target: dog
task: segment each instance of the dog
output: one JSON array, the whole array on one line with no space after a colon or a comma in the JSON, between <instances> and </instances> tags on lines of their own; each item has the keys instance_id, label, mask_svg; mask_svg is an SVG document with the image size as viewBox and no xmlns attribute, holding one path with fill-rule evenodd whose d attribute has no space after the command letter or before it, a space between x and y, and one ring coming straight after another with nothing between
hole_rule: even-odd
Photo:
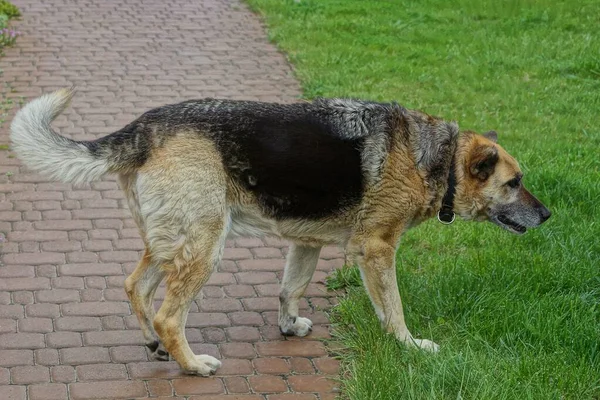
<instances>
[{"instance_id":1,"label":"dog","mask_svg":"<svg viewBox=\"0 0 600 400\"><path fill-rule=\"evenodd\" d=\"M459 131L458 125L394 103L381 103L348 99L325 99L287 104L207 99L186 101L153 109L118 131L94 141L75 141L56 134L49 124L67 107L74 93L68 88L34 99L18 112L11 125L12 148L27 166L54 179L75 184L93 181L109 173L116 174L145 245L145 252L135 271L126 279L125 288L148 346L157 360L175 359L185 372L205 376L215 372L222 363L209 355L194 355L183 332L190 304L219 263L227 237L273 235L291 242L280 293L279 324L282 335L306 336L313 323L298 314L298 303L313 275L322 245L342 245L351 261L359 266L364 285L384 329L406 345L436 352L439 346L431 340L414 338L406 325L397 283L394 259L401 236L408 229L436 215L440 222L451 223L457 215L466 220L491 222L517 235L548 220L552 213L523 186L520 165L498 143L494 130L481 135L471 131ZM158 312L153 307L153 296L161 280L166 279L166 296Z\"/></svg>"}]
</instances>

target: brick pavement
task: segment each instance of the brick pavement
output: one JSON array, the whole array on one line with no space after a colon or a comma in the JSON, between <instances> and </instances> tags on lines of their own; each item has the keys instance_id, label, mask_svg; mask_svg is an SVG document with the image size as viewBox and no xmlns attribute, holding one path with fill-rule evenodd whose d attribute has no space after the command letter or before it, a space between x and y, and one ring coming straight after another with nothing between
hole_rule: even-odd
<instances>
[{"instance_id":1,"label":"brick pavement","mask_svg":"<svg viewBox=\"0 0 600 400\"><path fill-rule=\"evenodd\" d=\"M79 188L49 181L27 171L11 153L0 148L0 231L5 238L0 266L0 399L25 399L170 398L250 400L309 400L334 398L335 383L326 377L337 374L337 362L328 357L321 339L329 337L325 312L333 301L321 282L329 269L342 263L340 251L326 248L300 311L315 322L314 332L308 338L282 338L277 327L277 296L287 246L277 239L241 239L228 243L222 264L192 306L187 325L187 336L195 353L207 353L224 360L216 378L183 376L174 362L150 362L136 319L132 314L122 283L135 266L143 246L113 177ZM205 96L290 102L300 94L286 61L267 40L258 19L237 1L147 0L102 1L80 0L15 0L24 17L14 25L24 33L15 48L8 49L0 64L6 84L0 89L3 97L28 99L73 83L79 88L72 106L54 124L63 133L77 139L90 139L112 132L153 106ZM8 144L8 123L0 129L0 144ZM159 289L157 301L165 294Z\"/></svg>"}]
</instances>

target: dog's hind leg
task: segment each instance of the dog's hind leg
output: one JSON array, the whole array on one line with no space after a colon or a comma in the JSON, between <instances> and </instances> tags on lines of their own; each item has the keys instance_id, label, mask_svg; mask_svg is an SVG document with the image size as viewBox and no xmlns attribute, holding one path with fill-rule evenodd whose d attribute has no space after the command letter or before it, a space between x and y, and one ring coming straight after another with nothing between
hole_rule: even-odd
<instances>
[{"instance_id":1,"label":"dog's hind leg","mask_svg":"<svg viewBox=\"0 0 600 400\"><path fill-rule=\"evenodd\" d=\"M185 336L185 324L191 303L217 266L221 255L227 233L226 219L220 222L214 221L202 225L193 233L187 231L186 240L179 253L168 267L166 297L154 320L154 326L165 348L186 373L207 376L215 371L221 365L220 361L209 355L195 355L192 351Z\"/></svg>"},{"instance_id":2,"label":"dog's hind leg","mask_svg":"<svg viewBox=\"0 0 600 400\"><path fill-rule=\"evenodd\" d=\"M298 317L298 304L301 297L304 293L314 273L319 257L321 247L311 247L295 244L291 244L285 268L280 294L279 323L280 331L285 335L306 336L312 328L312 323L309 318Z\"/></svg>"},{"instance_id":3,"label":"dog's hind leg","mask_svg":"<svg viewBox=\"0 0 600 400\"><path fill-rule=\"evenodd\" d=\"M168 139L155 153L138 172L136 186L139 197L140 215L144 223L145 237L152 260L157 262L166 275L166 296L153 321L153 326L165 349L179 364L182 369L189 373L208 375L221 365L218 360L208 355L194 356L185 336L185 324L191 303L220 261L230 224L230 218L227 203L227 177L220 157L213 142L200 135L181 132Z\"/></svg>"},{"instance_id":4,"label":"dog's hind leg","mask_svg":"<svg viewBox=\"0 0 600 400\"><path fill-rule=\"evenodd\" d=\"M146 341L146 346L152 351L152 357L158 360L169 360L169 355L160 344L159 338L154 329L153 322L155 314L154 303L154 295L158 286L165 276L164 272L156 262L152 260L150 252L146 249L143 256L135 270L125 281L125 289L133 309L137 317L143 334Z\"/></svg>"}]
</instances>

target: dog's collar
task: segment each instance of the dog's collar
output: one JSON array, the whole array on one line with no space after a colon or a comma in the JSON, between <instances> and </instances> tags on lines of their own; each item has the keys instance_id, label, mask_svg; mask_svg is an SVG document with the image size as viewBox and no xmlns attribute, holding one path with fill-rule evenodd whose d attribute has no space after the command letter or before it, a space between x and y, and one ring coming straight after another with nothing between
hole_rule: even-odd
<instances>
[{"instance_id":1,"label":"dog's collar","mask_svg":"<svg viewBox=\"0 0 600 400\"><path fill-rule=\"evenodd\" d=\"M440 209L437 214L438 221L444 224L450 224L454 222L455 218L455 214L453 210L453 206L456 189L456 181L455 162L453 156L450 168L448 178L448 184L446 192L442 200L442 204Z\"/></svg>"}]
</instances>

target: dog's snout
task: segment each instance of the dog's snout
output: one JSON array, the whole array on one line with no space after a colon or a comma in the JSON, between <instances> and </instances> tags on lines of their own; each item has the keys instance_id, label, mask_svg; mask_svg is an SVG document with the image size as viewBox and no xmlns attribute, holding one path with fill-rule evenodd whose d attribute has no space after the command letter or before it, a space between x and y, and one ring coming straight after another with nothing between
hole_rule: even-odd
<instances>
[{"instance_id":1,"label":"dog's snout","mask_svg":"<svg viewBox=\"0 0 600 400\"><path fill-rule=\"evenodd\" d=\"M535 212L539 215L540 220L539 224L542 224L550 218L552 214L550 210L541 202L534 196L530 192L523 188L523 192L525 196L525 199L529 198L529 203L532 207Z\"/></svg>"},{"instance_id":2,"label":"dog's snout","mask_svg":"<svg viewBox=\"0 0 600 400\"><path fill-rule=\"evenodd\" d=\"M542 223L546 221L550 218L552 214L550 210L543 206L542 206L540 210L540 214L541 220Z\"/></svg>"}]
</instances>

